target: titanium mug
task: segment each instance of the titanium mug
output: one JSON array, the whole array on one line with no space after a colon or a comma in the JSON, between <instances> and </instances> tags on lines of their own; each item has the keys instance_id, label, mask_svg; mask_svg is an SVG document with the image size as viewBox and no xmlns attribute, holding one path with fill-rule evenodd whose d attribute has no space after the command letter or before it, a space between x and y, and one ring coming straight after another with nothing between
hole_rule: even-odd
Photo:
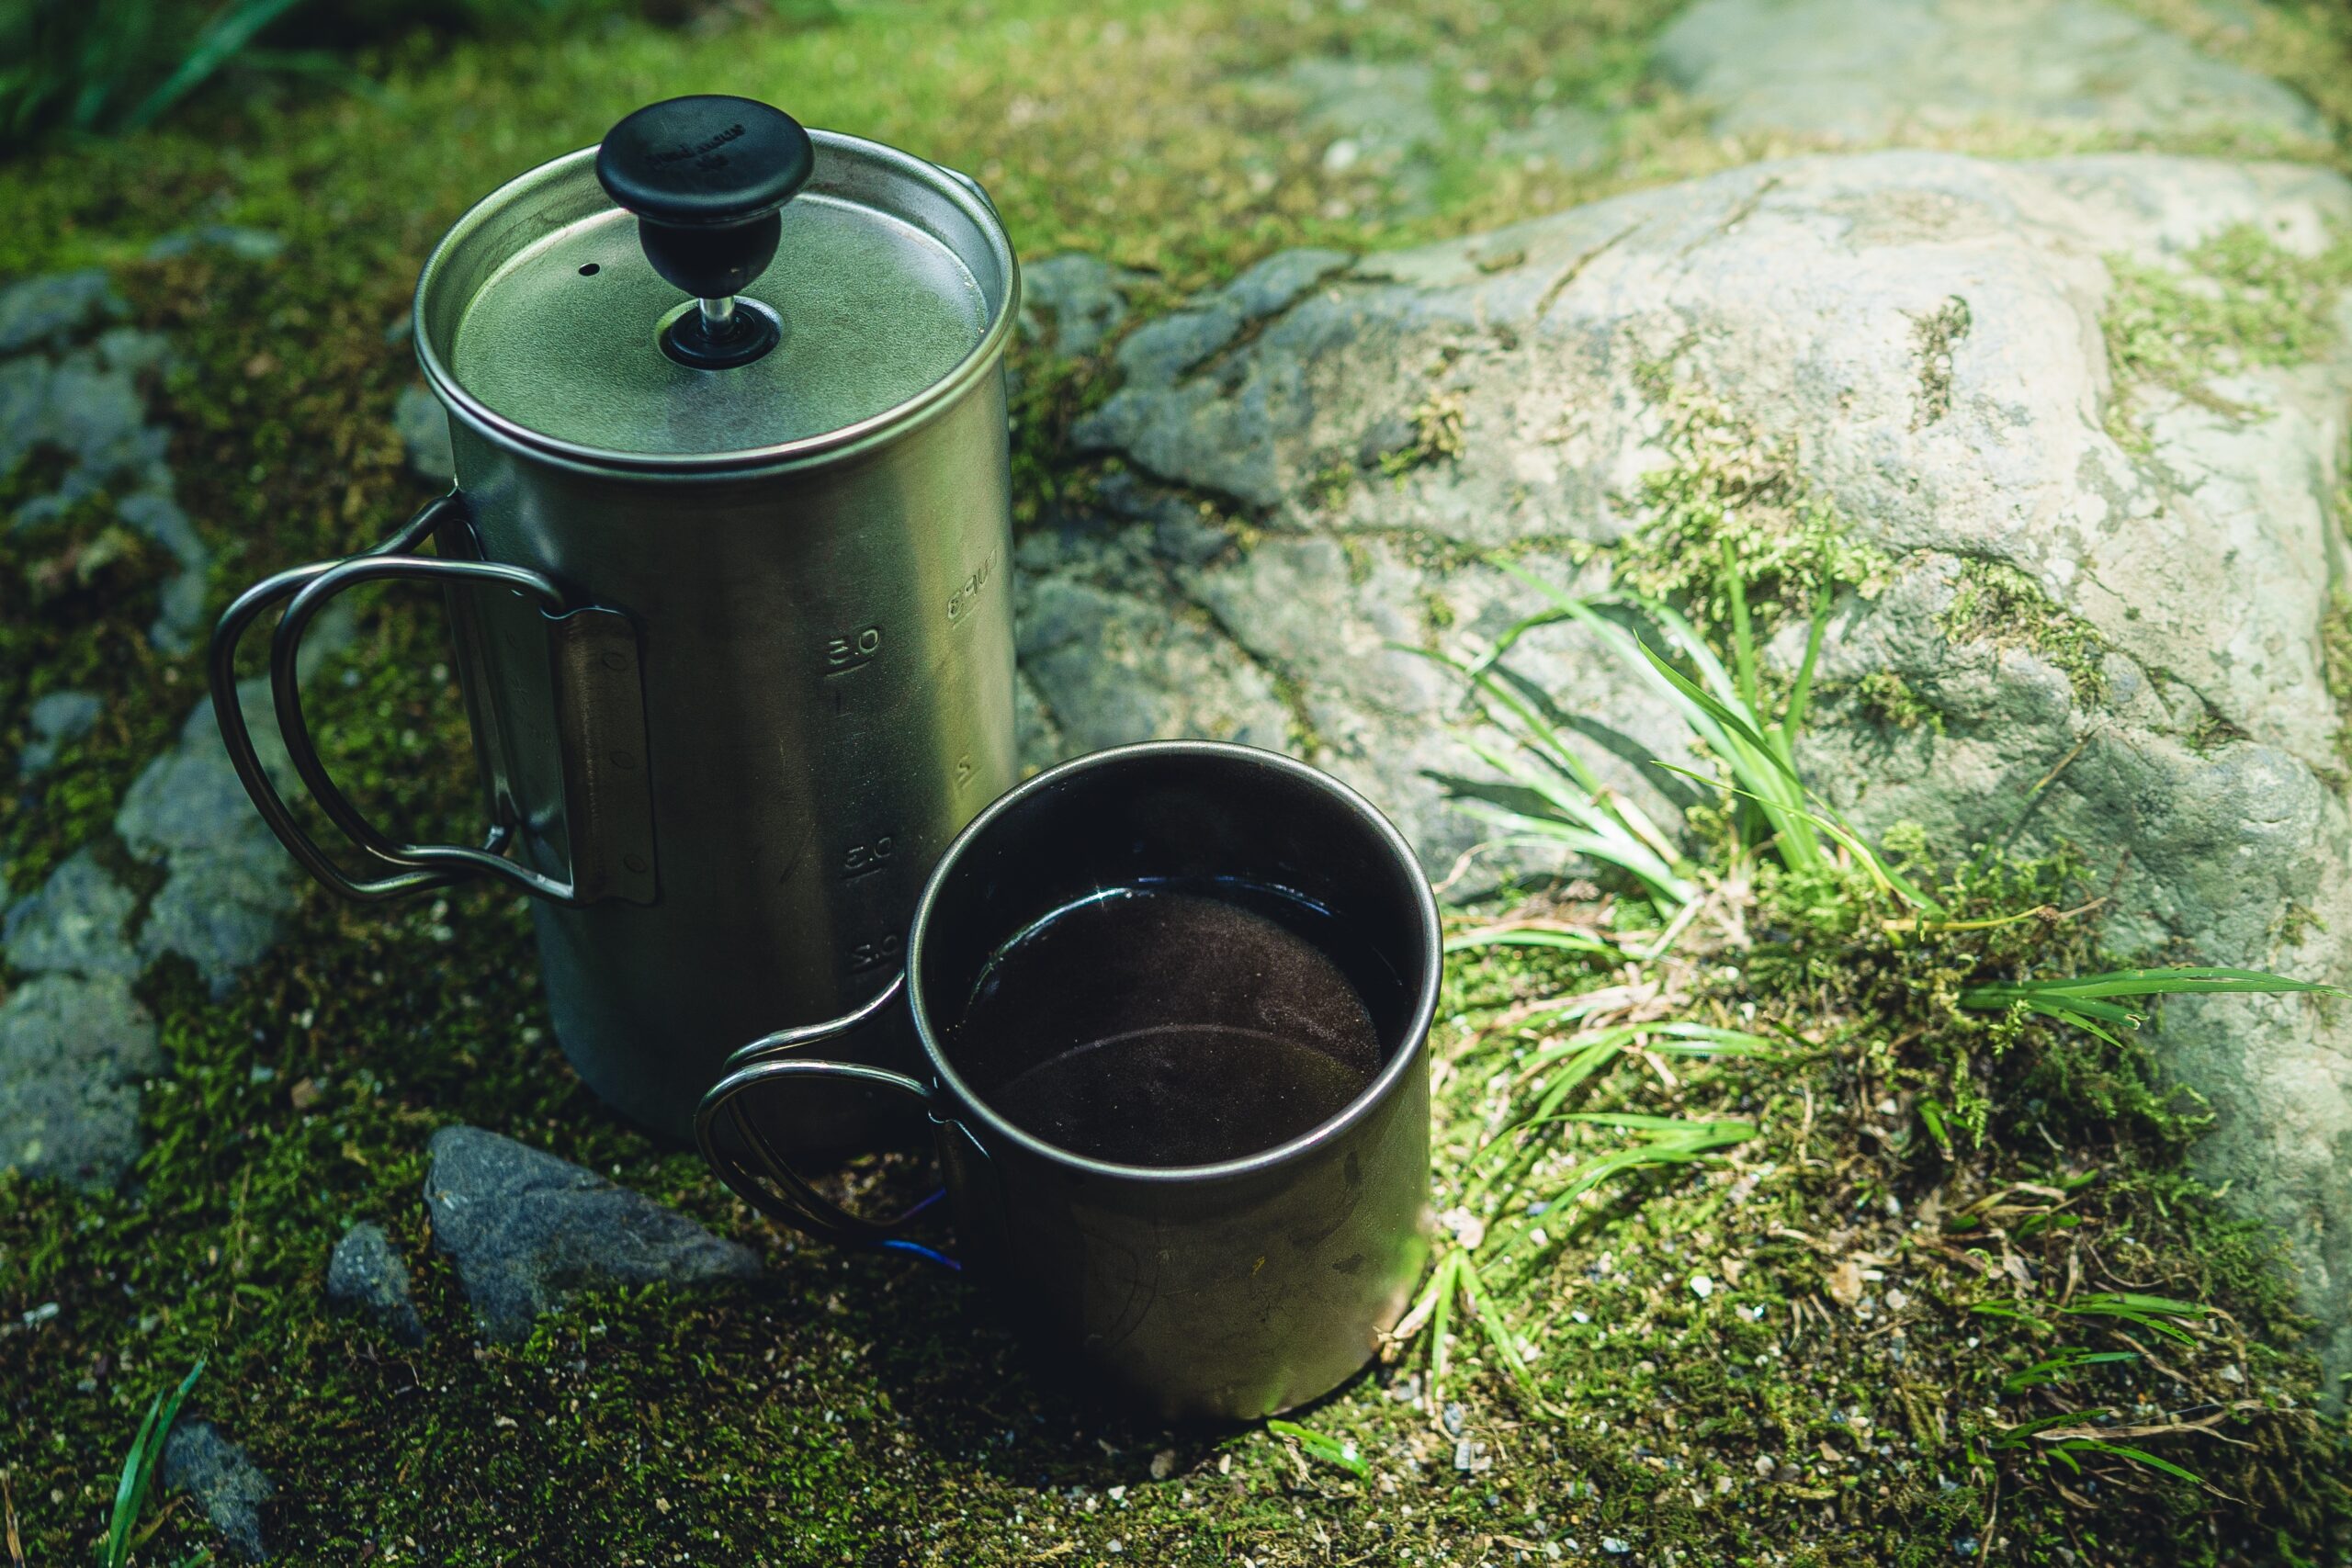
<instances>
[{"instance_id":1,"label":"titanium mug","mask_svg":"<svg viewBox=\"0 0 2352 1568\"><path fill-rule=\"evenodd\" d=\"M854 1216L808 1186L763 1128L794 1121L746 1114L748 1100L807 1098L817 1084L864 1086L917 1105L932 1121L961 1258L1051 1361L1106 1383L1164 1416L1253 1419L1317 1399L1361 1370L1402 1312L1426 1260L1429 1134L1428 1037L1442 979L1442 953L1435 901L1409 845L1360 795L1301 761L1234 744L1170 740L1097 751L1037 775L995 801L956 838L934 868L912 916L902 977L850 1020L773 1034L739 1051L695 1115L701 1151L738 1195L769 1216L837 1246L929 1251L898 1235L900 1224ZM1347 975L1378 1039L1378 1066L1345 1107L1287 1141L1212 1165L1127 1165L1070 1152L1015 1125L977 1088L953 1032L985 971L1012 941L1108 889L1238 885L1281 890L1346 932ZM911 1074L811 1055L856 1034L911 1030L920 1063Z\"/></svg>"},{"instance_id":2,"label":"titanium mug","mask_svg":"<svg viewBox=\"0 0 2352 1568\"><path fill-rule=\"evenodd\" d=\"M371 554L282 571L238 598L215 632L209 671L215 711L233 764L265 819L309 872L345 897L369 900L485 875L530 893L554 1032L582 1078L623 1114L679 1139L733 1046L778 1022L831 1019L865 1001L899 969L907 918L933 861L959 828L1015 779L1009 461L1002 355L1018 307L1018 267L997 212L971 180L890 147L819 130L742 97L700 96L652 105L617 124L604 142L518 176L461 217L425 263L414 299L415 352L450 424L458 486ZM396 578L444 585L491 827L481 845L405 843L374 827L340 791L307 735L294 663L306 626L342 590ZM332 856L307 834L258 756L236 700L235 645L257 615L284 603L270 658L272 694L293 773L349 845Z\"/></svg>"}]
</instances>

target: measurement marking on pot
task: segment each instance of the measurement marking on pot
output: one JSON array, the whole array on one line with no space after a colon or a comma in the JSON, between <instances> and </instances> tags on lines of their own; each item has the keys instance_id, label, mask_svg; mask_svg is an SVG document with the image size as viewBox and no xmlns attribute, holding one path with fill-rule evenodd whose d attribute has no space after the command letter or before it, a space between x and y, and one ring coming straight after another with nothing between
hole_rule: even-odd
<instances>
[{"instance_id":1,"label":"measurement marking on pot","mask_svg":"<svg viewBox=\"0 0 2352 1568\"><path fill-rule=\"evenodd\" d=\"M848 949L846 955L846 967L851 974L862 973L896 963L903 946L903 939L894 933L870 942L854 944Z\"/></svg>"},{"instance_id":2,"label":"measurement marking on pot","mask_svg":"<svg viewBox=\"0 0 2352 1568\"><path fill-rule=\"evenodd\" d=\"M845 852L842 863L841 874L843 881L850 881L888 868L895 850L894 835L882 835L868 842L853 845Z\"/></svg>"},{"instance_id":3,"label":"measurement marking on pot","mask_svg":"<svg viewBox=\"0 0 2352 1568\"><path fill-rule=\"evenodd\" d=\"M883 638L883 629L877 625L866 626L850 633L831 637L826 644L824 673L829 677L850 672L864 666L878 653Z\"/></svg>"}]
</instances>

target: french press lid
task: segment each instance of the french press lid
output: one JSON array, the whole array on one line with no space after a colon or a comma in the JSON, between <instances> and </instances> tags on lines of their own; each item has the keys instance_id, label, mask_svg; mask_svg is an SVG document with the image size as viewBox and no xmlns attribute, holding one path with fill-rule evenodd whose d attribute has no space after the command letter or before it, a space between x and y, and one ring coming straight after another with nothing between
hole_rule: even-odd
<instances>
[{"instance_id":1,"label":"french press lid","mask_svg":"<svg viewBox=\"0 0 2352 1568\"><path fill-rule=\"evenodd\" d=\"M730 467L792 459L891 428L994 367L1013 305L1015 266L1000 222L975 185L922 160L869 141L805 129L779 109L744 97L697 95L650 105L620 120L601 145L531 171L477 205L446 237L421 277L416 311L420 358L444 401L497 438L600 464L630 468Z\"/></svg>"}]
</instances>

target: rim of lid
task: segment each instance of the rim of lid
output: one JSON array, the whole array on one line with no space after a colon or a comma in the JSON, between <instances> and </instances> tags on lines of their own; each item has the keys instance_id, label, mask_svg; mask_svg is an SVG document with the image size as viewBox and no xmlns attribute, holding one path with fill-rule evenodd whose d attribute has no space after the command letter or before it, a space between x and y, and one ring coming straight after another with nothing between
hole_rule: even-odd
<instances>
[{"instance_id":1,"label":"rim of lid","mask_svg":"<svg viewBox=\"0 0 2352 1568\"><path fill-rule=\"evenodd\" d=\"M417 359L429 385L445 408L492 442L542 460L599 471L689 476L730 474L834 461L899 435L925 422L996 367L1018 317L1021 286L1019 265L1001 220L975 186L938 165L893 147L848 134L810 128L820 179L830 159L868 163L883 175L910 181L958 211L987 247L987 260L1005 282L978 344L945 374L903 400L879 412L833 430L761 446L698 453L634 453L550 437L491 408L465 388L448 363L451 344L437 342L432 322L441 292L462 285L449 281L459 252L484 242L510 255L550 231L537 217L537 201L569 182L585 181L598 203L613 205L597 184L593 167L600 146L580 149L518 175L477 201L446 232L426 259L413 298L411 319ZM933 235L978 277L976 257L929 226L868 200L865 204Z\"/></svg>"}]
</instances>

